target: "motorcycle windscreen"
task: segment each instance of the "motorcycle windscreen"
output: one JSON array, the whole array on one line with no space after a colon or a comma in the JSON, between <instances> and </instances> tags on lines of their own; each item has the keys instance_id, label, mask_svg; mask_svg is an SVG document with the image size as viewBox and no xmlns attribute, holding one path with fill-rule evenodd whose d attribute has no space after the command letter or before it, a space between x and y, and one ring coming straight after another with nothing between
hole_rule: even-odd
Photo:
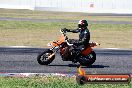
<instances>
[{"instance_id":1,"label":"motorcycle windscreen","mask_svg":"<svg viewBox=\"0 0 132 88\"><path fill-rule=\"evenodd\" d=\"M87 56L93 49L90 47L89 47L83 51L82 52L83 55Z\"/></svg>"}]
</instances>

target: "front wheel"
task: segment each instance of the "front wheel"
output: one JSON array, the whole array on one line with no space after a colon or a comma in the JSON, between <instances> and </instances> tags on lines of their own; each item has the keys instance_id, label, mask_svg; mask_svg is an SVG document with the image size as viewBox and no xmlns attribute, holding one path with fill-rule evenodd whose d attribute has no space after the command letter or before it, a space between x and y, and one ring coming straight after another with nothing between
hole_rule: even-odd
<instances>
[{"instance_id":1,"label":"front wheel","mask_svg":"<svg viewBox=\"0 0 132 88\"><path fill-rule=\"evenodd\" d=\"M45 50L45 51L41 53L37 56L37 60L40 65L47 65L51 63L55 58L54 52L50 50Z\"/></svg>"},{"instance_id":2,"label":"front wheel","mask_svg":"<svg viewBox=\"0 0 132 88\"><path fill-rule=\"evenodd\" d=\"M96 58L96 54L93 50L91 53L86 56L81 56L79 59L79 63L84 66L89 66L93 64L95 62Z\"/></svg>"}]
</instances>

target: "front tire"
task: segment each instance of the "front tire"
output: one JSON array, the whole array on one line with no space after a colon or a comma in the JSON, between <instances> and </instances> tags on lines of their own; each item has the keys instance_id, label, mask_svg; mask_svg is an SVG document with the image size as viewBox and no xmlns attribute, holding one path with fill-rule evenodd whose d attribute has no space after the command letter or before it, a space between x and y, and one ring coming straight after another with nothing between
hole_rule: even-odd
<instances>
[{"instance_id":1,"label":"front tire","mask_svg":"<svg viewBox=\"0 0 132 88\"><path fill-rule=\"evenodd\" d=\"M51 58L50 55L52 55L54 52L48 49L49 50L46 50L38 55L37 58L38 63L41 65L47 65L51 63L55 58L55 56L54 54ZM50 57L50 58L49 59L49 57Z\"/></svg>"},{"instance_id":2,"label":"front tire","mask_svg":"<svg viewBox=\"0 0 132 88\"><path fill-rule=\"evenodd\" d=\"M91 65L95 62L96 58L96 54L93 50L91 53L86 56L81 56L79 59L79 63L83 66L90 66Z\"/></svg>"}]
</instances>

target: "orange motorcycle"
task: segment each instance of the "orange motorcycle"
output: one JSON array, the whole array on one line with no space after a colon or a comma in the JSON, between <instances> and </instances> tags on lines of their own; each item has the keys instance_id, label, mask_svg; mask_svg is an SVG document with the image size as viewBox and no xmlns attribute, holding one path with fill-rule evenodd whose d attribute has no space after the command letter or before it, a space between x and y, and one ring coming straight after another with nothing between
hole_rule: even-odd
<instances>
[{"instance_id":1,"label":"orange motorcycle","mask_svg":"<svg viewBox=\"0 0 132 88\"><path fill-rule=\"evenodd\" d=\"M66 34L66 31L64 31L61 29L60 31L62 34L57 41L50 43L48 43L48 46L52 47L49 49L47 49L41 53L37 56L37 60L40 65L47 65L51 63L55 58L55 54L58 52L60 53L60 57L61 56L63 61L73 61L71 62L75 63L79 62L80 64L80 65L84 66L88 66L93 64L95 62L96 58L96 54L92 48L93 47L99 45L98 43L92 42L91 42L87 48L80 52L81 51L77 50L75 45L69 42L71 41Z\"/></svg>"}]
</instances>

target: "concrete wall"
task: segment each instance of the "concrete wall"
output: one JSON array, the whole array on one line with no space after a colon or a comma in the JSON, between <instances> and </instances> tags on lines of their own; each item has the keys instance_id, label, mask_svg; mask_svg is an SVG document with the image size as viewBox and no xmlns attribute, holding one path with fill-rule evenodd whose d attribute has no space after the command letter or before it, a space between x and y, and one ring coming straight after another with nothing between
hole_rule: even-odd
<instances>
[{"instance_id":1,"label":"concrete wall","mask_svg":"<svg viewBox=\"0 0 132 88\"><path fill-rule=\"evenodd\" d=\"M44 10L61 11L78 12L82 12L95 13L129 13L127 14L132 13L132 0L0 0L0 8L5 8L22 9L30 9L34 10L32 9L39 10Z\"/></svg>"},{"instance_id":2,"label":"concrete wall","mask_svg":"<svg viewBox=\"0 0 132 88\"><path fill-rule=\"evenodd\" d=\"M33 10L35 5L33 4L35 4L35 0L0 0L0 8L14 9L29 9Z\"/></svg>"}]
</instances>

